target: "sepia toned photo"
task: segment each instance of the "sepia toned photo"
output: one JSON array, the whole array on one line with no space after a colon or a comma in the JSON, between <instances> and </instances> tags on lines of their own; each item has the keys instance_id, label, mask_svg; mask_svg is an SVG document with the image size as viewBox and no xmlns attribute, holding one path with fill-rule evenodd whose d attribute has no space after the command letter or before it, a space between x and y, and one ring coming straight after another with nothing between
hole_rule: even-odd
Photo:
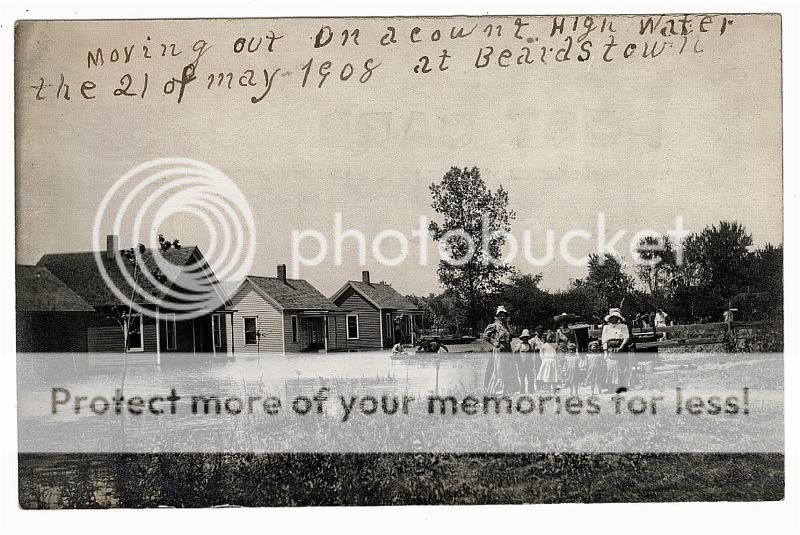
<instances>
[{"instance_id":1,"label":"sepia toned photo","mask_svg":"<svg viewBox=\"0 0 800 535\"><path fill-rule=\"evenodd\" d=\"M76 509L690 502L771 502L784 500L784 301L782 23L781 14L669 14L91 20L18 20L14 29L16 382L19 508Z\"/></svg>"}]
</instances>

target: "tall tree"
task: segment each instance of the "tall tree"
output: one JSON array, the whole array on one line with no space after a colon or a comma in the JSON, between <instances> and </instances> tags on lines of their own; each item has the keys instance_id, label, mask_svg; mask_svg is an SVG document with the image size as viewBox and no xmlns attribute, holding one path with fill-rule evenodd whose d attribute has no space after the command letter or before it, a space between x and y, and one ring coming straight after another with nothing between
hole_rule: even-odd
<instances>
[{"instance_id":1,"label":"tall tree","mask_svg":"<svg viewBox=\"0 0 800 535\"><path fill-rule=\"evenodd\" d=\"M723 311L738 292L746 291L752 283L751 279L753 256L748 250L752 243L752 238L743 225L735 221L722 221L717 225L706 226L702 232L687 236L683 241L680 261L676 262L673 307L686 315L685 322L704 318L720 319Z\"/></svg>"},{"instance_id":2,"label":"tall tree","mask_svg":"<svg viewBox=\"0 0 800 535\"><path fill-rule=\"evenodd\" d=\"M632 293L634 286L633 278L625 272L621 259L608 252L602 256L595 254L590 254L588 260L588 275L582 283L597 292L601 299L601 308L618 307L623 299Z\"/></svg>"},{"instance_id":3,"label":"tall tree","mask_svg":"<svg viewBox=\"0 0 800 535\"><path fill-rule=\"evenodd\" d=\"M714 225L705 228L699 235L703 253L701 273L703 277L703 283L712 289L714 296L722 300L727 300L742 289L747 283L742 276L746 271L746 266L748 255L748 247L752 245L752 238L743 225L737 222L721 221L718 226Z\"/></svg>"},{"instance_id":4,"label":"tall tree","mask_svg":"<svg viewBox=\"0 0 800 535\"><path fill-rule=\"evenodd\" d=\"M757 250L753 256L753 265L752 274L750 278L754 287L758 291L767 292L771 294L773 298L782 302L783 294L783 245L775 246L768 243L764 247Z\"/></svg>"},{"instance_id":5,"label":"tall tree","mask_svg":"<svg viewBox=\"0 0 800 535\"><path fill-rule=\"evenodd\" d=\"M503 233L510 232L510 223L516 215L508 207L509 199L508 194L501 185L495 192L488 189L477 167L461 169L453 166L438 184L431 184L432 208L444 218L441 222L432 221L428 227L431 235L448 257L440 261L437 272L442 286L449 291L458 306L462 308L468 324L477 330L480 322L485 316L484 308L490 296L500 289L503 278L513 273L515 268L500 259L505 239Z\"/></svg>"},{"instance_id":6,"label":"tall tree","mask_svg":"<svg viewBox=\"0 0 800 535\"><path fill-rule=\"evenodd\" d=\"M542 279L542 274L513 274L503 288L499 295L498 304L502 303L514 311L514 322L523 327L531 328L539 324L543 324L550 312L549 295L538 287Z\"/></svg>"},{"instance_id":7,"label":"tall tree","mask_svg":"<svg viewBox=\"0 0 800 535\"><path fill-rule=\"evenodd\" d=\"M638 258L635 269L637 276L647 291L658 305L663 307L665 301L671 292L672 284L676 270L676 255L671 241L668 236L657 237L653 236L648 236L639 241L636 248Z\"/></svg>"}]
</instances>

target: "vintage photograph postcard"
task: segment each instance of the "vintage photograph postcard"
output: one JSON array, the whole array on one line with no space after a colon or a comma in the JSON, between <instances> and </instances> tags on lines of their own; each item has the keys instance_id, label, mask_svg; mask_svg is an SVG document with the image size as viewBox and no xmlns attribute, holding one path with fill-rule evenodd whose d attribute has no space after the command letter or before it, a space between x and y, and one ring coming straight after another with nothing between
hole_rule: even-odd
<instances>
[{"instance_id":1,"label":"vintage photograph postcard","mask_svg":"<svg viewBox=\"0 0 800 535\"><path fill-rule=\"evenodd\" d=\"M666 13L407 17L84 20L19 20L14 27L16 379L19 508L26 509L154 508L777 501L784 500L784 302L782 24L781 14Z\"/></svg>"}]
</instances>

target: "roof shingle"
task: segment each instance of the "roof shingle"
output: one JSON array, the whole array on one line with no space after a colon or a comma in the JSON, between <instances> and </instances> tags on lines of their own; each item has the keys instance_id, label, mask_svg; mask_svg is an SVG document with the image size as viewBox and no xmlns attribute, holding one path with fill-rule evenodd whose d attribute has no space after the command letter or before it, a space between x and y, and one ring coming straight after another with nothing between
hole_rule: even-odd
<instances>
[{"instance_id":1,"label":"roof shingle","mask_svg":"<svg viewBox=\"0 0 800 535\"><path fill-rule=\"evenodd\" d=\"M280 278L253 276L247 276L249 280L278 303L283 308L287 310L318 310L334 312L342 311L335 304L322 294L312 285L304 279L287 279L285 283Z\"/></svg>"},{"instance_id":2,"label":"roof shingle","mask_svg":"<svg viewBox=\"0 0 800 535\"><path fill-rule=\"evenodd\" d=\"M349 284L355 289L364 295L370 300L377 304L379 308L386 309L404 310L413 311L420 310L390 285L383 283L369 283L357 281L349 281Z\"/></svg>"},{"instance_id":3,"label":"roof shingle","mask_svg":"<svg viewBox=\"0 0 800 535\"><path fill-rule=\"evenodd\" d=\"M15 273L16 287L16 312L84 312L93 311L92 307L85 301L45 268L36 266L16 265Z\"/></svg>"},{"instance_id":4,"label":"roof shingle","mask_svg":"<svg viewBox=\"0 0 800 535\"><path fill-rule=\"evenodd\" d=\"M107 285L98 267L94 252L45 254L36 265L48 270L84 300L92 306L110 306L124 304ZM164 273L168 281L167 286L174 283L183 268L189 264L191 259L196 259L197 247L183 247L179 249L171 249L159 252L175 269ZM106 257L105 253L100 253L102 262L111 280L124 295L133 295L133 302L140 304L147 302L145 296L134 291L119 268L115 259ZM137 278L140 291L159 299L164 299L164 293L158 291L144 275ZM142 255L143 264L152 270L156 265L153 249L148 249ZM133 276L134 266L123 261L130 275Z\"/></svg>"}]
</instances>

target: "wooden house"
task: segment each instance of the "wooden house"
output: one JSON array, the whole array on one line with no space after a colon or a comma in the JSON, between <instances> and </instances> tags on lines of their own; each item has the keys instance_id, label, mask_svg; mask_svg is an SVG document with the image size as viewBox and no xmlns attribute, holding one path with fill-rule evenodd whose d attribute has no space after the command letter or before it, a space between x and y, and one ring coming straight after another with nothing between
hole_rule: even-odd
<instances>
[{"instance_id":1,"label":"wooden house","mask_svg":"<svg viewBox=\"0 0 800 535\"><path fill-rule=\"evenodd\" d=\"M80 324L74 323L69 336L62 337L60 342L47 345L50 351L101 353L108 355L129 354L128 361L138 363L160 363L164 356L183 354L206 357L231 357L233 353L231 312L226 305L226 297L199 249L195 246L158 252L175 268L164 276L166 289L180 288L180 273L184 270L201 269L219 299L219 303L208 312L194 319L180 320L175 316L181 312L176 307L170 292L158 290L143 276L134 277L134 265L127 266L129 273L142 291L153 297L152 303L133 289L118 265L117 258L121 253L116 236L108 236L107 249L98 255L110 279L126 295L132 295L132 302L148 310L149 314L136 313L135 308L129 318L119 314L130 309L131 299L120 299L107 285L97 264L95 252L64 253L43 255L35 268L40 277L38 284L23 284L22 289L37 294L23 299L34 307L45 308L40 303L48 301L48 295L53 292L57 281L62 302L67 299L66 289L85 303L91 310L80 310L84 315ZM73 311L59 310L54 312L25 310L25 319L48 312L50 322L72 321ZM146 249L142 254L142 269L152 269L155 264L155 252ZM32 276L29 269L26 278Z\"/></svg>"},{"instance_id":2,"label":"wooden house","mask_svg":"<svg viewBox=\"0 0 800 535\"><path fill-rule=\"evenodd\" d=\"M383 283L371 283L369 271L362 271L362 281L348 281L331 297L331 301L341 308L349 311L346 316L346 334L348 347L354 349L373 349L390 348L396 343L410 344L415 342L415 333L421 326L423 312L410 302L389 284Z\"/></svg>"},{"instance_id":3,"label":"wooden house","mask_svg":"<svg viewBox=\"0 0 800 535\"><path fill-rule=\"evenodd\" d=\"M17 352L52 352L56 351L87 352L86 330L95 313L94 309L85 301L45 268L35 266L17 265L15 269L16 295L16 318Z\"/></svg>"},{"instance_id":4,"label":"wooden house","mask_svg":"<svg viewBox=\"0 0 800 535\"><path fill-rule=\"evenodd\" d=\"M230 307L235 311L233 317L233 338L237 353L276 353L310 351L335 351L348 349L345 325L345 312L335 305L306 280L286 278L286 265L278 265L276 277L248 276L230 292Z\"/></svg>"}]
</instances>

